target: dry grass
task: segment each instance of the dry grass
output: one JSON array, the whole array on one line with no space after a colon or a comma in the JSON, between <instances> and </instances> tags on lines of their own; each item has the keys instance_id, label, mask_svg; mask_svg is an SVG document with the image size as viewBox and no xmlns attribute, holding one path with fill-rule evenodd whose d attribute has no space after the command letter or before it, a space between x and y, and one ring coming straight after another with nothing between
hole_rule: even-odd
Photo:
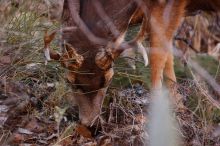
<instances>
[{"instance_id":1,"label":"dry grass","mask_svg":"<svg viewBox=\"0 0 220 146\"><path fill-rule=\"evenodd\" d=\"M0 90L0 117L4 117L1 112L3 102L13 99L15 102L7 102L11 109L6 112L12 115L4 115L9 117L8 126L12 126L12 129L1 127L0 145L8 141L18 143L34 143L40 145L47 145L51 144L58 145L72 145L93 144L112 143L115 145L144 145L145 140L149 140L145 125L148 123L148 108L150 100L149 89L149 68L144 67L140 60L136 61L137 69L135 71L125 65L124 61L119 59L115 66L116 74L108 92L103 109L103 119L100 119L96 133L96 139L92 138L85 138L76 133L76 124L78 119L77 110L73 105L75 103L71 99L71 91L63 76L65 70L57 62L51 62L47 65L44 65L44 59L42 50L44 30L53 30L59 28L59 23L51 23L47 17L48 8L44 4L44 0L28 1L22 1L19 8L12 6L10 2L3 0L0 6L1 15L0 20L1 24L0 33L0 84L2 88ZM180 126L182 136L184 140L184 145L197 145L212 146L220 144L218 125L220 122L220 111L215 105L210 98L219 102L219 98L213 89L202 79L198 79L198 75L188 68L184 68L182 64L177 59L176 66L177 77L180 77L177 86L185 101L187 107L186 111L177 111L177 120ZM22 135L18 130L19 127L32 130L33 134ZM57 38L52 44L55 49L59 49L59 39ZM216 62L214 65L215 75L219 76ZM35 127L27 127L31 123ZM204 63L200 60L200 64ZM219 82L219 78L215 79Z\"/></svg>"}]
</instances>

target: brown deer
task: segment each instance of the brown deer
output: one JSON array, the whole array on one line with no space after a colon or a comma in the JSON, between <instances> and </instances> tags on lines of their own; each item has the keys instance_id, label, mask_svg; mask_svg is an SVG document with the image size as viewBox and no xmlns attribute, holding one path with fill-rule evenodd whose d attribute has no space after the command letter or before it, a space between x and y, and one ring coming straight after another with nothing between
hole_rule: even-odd
<instances>
[{"instance_id":1,"label":"brown deer","mask_svg":"<svg viewBox=\"0 0 220 146\"><path fill-rule=\"evenodd\" d=\"M128 47L128 43L122 43L126 31L130 20L134 14L137 8L137 4L132 0L123 0L119 1L111 0L106 1L94 0L64 0L62 20L63 28L62 37L63 41L62 54L57 53L49 49L49 45L55 34L54 32L50 35L46 34L44 39L46 56L52 59L59 60L64 67L68 68L67 78L76 92L74 92L74 97L79 107L79 116L81 123L88 126L93 122L100 113L102 104L107 88L110 83L114 73L113 68L113 62L121 53L124 49ZM135 41L131 41L129 44L133 46L135 45Z\"/></svg>"},{"instance_id":2,"label":"brown deer","mask_svg":"<svg viewBox=\"0 0 220 146\"><path fill-rule=\"evenodd\" d=\"M182 0L174 1L171 0L164 5L158 5L157 3L152 7L151 14L151 19L150 21L151 25L150 40L151 44L150 55L151 75L151 79L153 88L158 89L156 88L161 88L162 84L162 76L164 75L166 78L166 82L168 87L173 86L172 84L176 82L176 78L175 76L173 62L172 41L174 34L178 28L181 23L183 17L187 15L192 15L198 10L213 11L217 11L220 6L220 1L216 0L212 1L204 0L197 1L191 0ZM175 101L177 102L181 99L178 99L179 96L173 96L176 97ZM157 23L157 28L153 27Z\"/></svg>"},{"instance_id":3,"label":"brown deer","mask_svg":"<svg viewBox=\"0 0 220 146\"><path fill-rule=\"evenodd\" d=\"M185 15L190 15L198 10L217 11L220 6L220 0L202 0L198 1L194 0L166 0L162 1L150 0L119 0L121 1L111 0L102 1L100 0L64 0L62 20L63 27L62 38L63 41L62 54L56 53L49 49L49 45L55 34L45 36L45 50L47 53L48 58L59 60L63 66L69 69L67 76L68 80L76 91L74 94L79 107L79 115L81 123L88 126L93 122L100 113L103 101L107 88L110 83L114 73L113 70L113 62L126 48L138 46L136 42L143 39L147 33L150 39L150 59L151 73L152 89L156 90L161 88L163 75L166 77L166 82L168 87L171 87L176 81L173 64L173 60L172 41L174 34L181 23L182 19ZM130 42L123 42L123 38L128 27L129 23L135 23L137 22L142 22L141 30L136 38ZM173 101L178 102L181 99L177 98Z\"/></svg>"}]
</instances>

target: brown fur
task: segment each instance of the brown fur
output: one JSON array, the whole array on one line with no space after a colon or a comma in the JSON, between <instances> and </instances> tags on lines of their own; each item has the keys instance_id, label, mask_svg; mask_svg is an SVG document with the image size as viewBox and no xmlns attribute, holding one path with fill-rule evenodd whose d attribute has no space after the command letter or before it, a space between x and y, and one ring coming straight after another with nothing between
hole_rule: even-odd
<instances>
[{"instance_id":1,"label":"brown fur","mask_svg":"<svg viewBox=\"0 0 220 146\"><path fill-rule=\"evenodd\" d=\"M157 1L152 1L150 9L151 14L150 15L150 21L145 21L149 27L147 31L148 31L150 38L150 59L151 73L152 89L159 89L162 87L163 77L164 75L166 80L167 86L171 89L173 93L176 92L173 85L176 81L173 64L172 40L175 32L181 23L183 17L187 15L192 15L197 14L198 10L211 11L217 11L220 7L220 1L216 0L211 1L205 0L201 0L197 1L193 0L169 0L164 3L160 3ZM138 18L143 19L144 13L139 12L139 13L135 12L140 15L136 17L132 23L139 22ZM177 102L180 100L179 96L174 96L177 97L174 101ZM140 36L144 33L139 33ZM140 11L144 11L143 9Z\"/></svg>"},{"instance_id":2,"label":"brown fur","mask_svg":"<svg viewBox=\"0 0 220 146\"><path fill-rule=\"evenodd\" d=\"M81 122L86 125L90 125L95 117L99 115L106 90L110 82L113 75L112 62L122 51L117 51L117 47L121 46L118 40L127 30L129 23L132 24L140 22L144 19L142 28L135 41L142 40L149 33L151 49L150 50L151 78L153 89L160 89L162 85L163 74L165 76L168 87L172 86L173 82L176 82L176 79L173 66L172 42L173 36L181 22L182 18L187 14L192 14L197 10L216 10L216 7L220 8L220 4L219 0L199 0L168 0L163 2L159 2L155 0L145 0L141 1L135 0L73 0L65 0L64 4L62 22L64 27L75 26L78 28L64 33L62 35L65 42L73 46L74 52L81 55L84 59L81 65L77 70L69 68L70 72L68 76L75 83L72 83L78 92L74 94L74 96L79 106L79 113ZM101 5L103 9L97 9L95 5ZM112 26L118 31L113 32ZM107 50L115 47L112 52ZM97 13L101 11L106 12L103 14ZM148 14L145 17L144 14ZM174 99L177 101L180 99ZM107 22L106 20L111 20Z\"/></svg>"}]
</instances>

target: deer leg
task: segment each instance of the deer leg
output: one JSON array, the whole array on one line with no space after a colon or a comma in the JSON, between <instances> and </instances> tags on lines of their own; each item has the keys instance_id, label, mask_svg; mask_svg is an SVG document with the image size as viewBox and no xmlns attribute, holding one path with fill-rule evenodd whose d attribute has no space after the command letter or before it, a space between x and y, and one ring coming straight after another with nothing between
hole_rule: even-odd
<instances>
[{"instance_id":1,"label":"deer leg","mask_svg":"<svg viewBox=\"0 0 220 146\"><path fill-rule=\"evenodd\" d=\"M167 59L168 53L167 55L166 44L166 35L164 35L164 33L163 26L159 25L155 28L154 26L153 28L154 22L149 22L151 23L150 36L150 49L149 53L151 72L151 80L152 88L153 90L162 88L163 72ZM161 31L158 31L158 27L159 29Z\"/></svg>"},{"instance_id":2,"label":"deer leg","mask_svg":"<svg viewBox=\"0 0 220 146\"><path fill-rule=\"evenodd\" d=\"M182 96L181 95L177 93L177 89L175 85L176 83L176 78L174 70L174 58L171 50L167 49L163 49L163 47L157 48L152 47L150 50L150 57L151 75L151 79L153 92L158 91L162 88L163 76L165 77L165 81L166 85L169 90L170 96L172 100L172 101L177 107L182 108L184 107L181 98L182 100Z\"/></svg>"},{"instance_id":3,"label":"deer leg","mask_svg":"<svg viewBox=\"0 0 220 146\"><path fill-rule=\"evenodd\" d=\"M174 70L174 58L172 52L170 52L169 54L168 52L167 59L164 70L164 75L166 79L166 84L168 87L172 87L172 85L176 83L176 78Z\"/></svg>"},{"instance_id":4,"label":"deer leg","mask_svg":"<svg viewBox=\"0 0 220 146\"><path fill-rule=\"evenodd\" d=\"M168 53L167 59L164 70L165 81L166 85L168 88L170 92L170 95L172 99L172 101L175 105L176 107L180 108L184 108L184 106L182 102L182 95L177 92L177 86L175 85L176 83L176 78L174 70L174 58L172 52Z\"/></svg>"},{"instance_id":5,"label":"deer leg","mask_svg":"<svg viewBox=\"0 0 220 146\"><path fill-rule=\"evenodd\" d=\"M177 96L177 90L175 85L176 83L176 78L174 68L174 58L172 52L169 52L168 55L164 70L165 81L166 85L170 91L171 94L176 102L177 102L181 99L178 99L181 97Z\"/></svg>"},{"instance_id":6,"label":"deer leg","mask_svg":"<svg viewBox=\"0 0 220 146\"><path fill-rule=\"evenodd\" d=\"M170 93L173 97L173 93L177 93L177 91L173 86L176 81L176 77L175 76L173 59L172 44L172 39L177 29L181 22L182 18L184 15L184 10L186 3L184 0L176 1L170 0L172 1L167 2L163 7L158 5L157 5L153 8L150 21L151 27L151 38L150 36L151 42L151 55L150 59L152 71L151 72L151 77L153 88L163 87L162 86L161 76L165 75L164 76L168 79L165 80L168 88L169 88L170 92ZM179 101L179 99L174 99L174 103Z\"/></svg>"},{"instance_id":7,"label":"deer leg","mask_svg":"<svg viewBox=\"0 0 220 146\"><path fill-rule=\"evenodd\" d=\"M158 35L154 34L151 38L152 39L151 44L150 55L151 73L152 89L160 90L162 86L163 75L165 78L165 82L170 92L171 100L172 98L174 104L179 103L180 99L181 101L181 97L178 93L177 95L177 89L175 88L176 78L174 70L174 59L172 49L172 39L168 39L170 38L165 35L163 37L165 41L161 41L160 37ZM157 40L154 38L158 38Z\"/></svg>"},{"instance_id":8,"label":"deer leg","mask_svg":"<svg viewBox=\"0 0 220 146\"><path fill-rule=\"evenodd\" d=\"M155 90L160 89L162 88L163 72L167 58L167 54L164 50L163 48L151 48L150 51L150 59L151 75L152 89Z\"/></svg>"}]
</instances>

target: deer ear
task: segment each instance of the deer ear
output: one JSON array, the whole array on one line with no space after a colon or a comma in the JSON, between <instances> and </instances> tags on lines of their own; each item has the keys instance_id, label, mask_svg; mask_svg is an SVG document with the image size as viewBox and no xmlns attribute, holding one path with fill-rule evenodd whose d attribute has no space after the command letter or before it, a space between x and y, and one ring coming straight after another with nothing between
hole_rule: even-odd
<instances>
[{"instance_id":1,"label":"deer ear","mask_svg":"<svg viewBox=\"0 0 220 146\"><path fill-rule=\"evenodd\" d=\"M111 67L112 63L114 59L113 57L114 57L111 51L110 50L106 50L103 48L96 54L95 61L96 65L103 70L106 70Z\"/></svg>"},{"instance_id":2,"label":"deer ear","mask_svg":"<svg viewBox=\"0 0 220 146\"><path fill-rule=\"evenodd\" d=\"M50 44L55 37L56 33L56 31L55 31L50 34L49 35L47 31L45 31L44 40L44 53L47 61L48 60L52 60L50 59L58 60L60 59L60 55L59 53L52 50L51 50L49 46L50 46Z\"/></svg>"},{"instance_id":3,"label":"deer ear","mask_svg":"<svg viewBox=\"0 0 220 146\"><path fill-rule=\"evenodd\" d=\"M66 43L65 48L66 52L62 54L61 59L61 63L62 65L70 70L74 70L79 69L82 65L84 61L84 57L82 55L78 54L74 47L71 46L67 44Z\"/></svg>"},{"instance_id":4,"label":"deer ear","mask_svg":"<svg viewBox=\"0 0 220 146\"><path fill-rule=\"evenodd\" d=\"M48 46L52 41L55 37L56 33L56 31L52 32L49 36L47 29L45 32L44 38L44 42L45 46Z\"/></svg>"},{"instance_id":5,"label":"deer ear","mask_svg":"<svg viewBox=\"0 0 220 146\"><path fill-rule=\"evenodd\" d=\"M118 49L107 48L107 49L104 48L100 49L100 50L96 55L95 59L96 65L100 68L104 70L106 70L110 68L113 62L116 58L120 56L120 54L124 51L127 46L124 46L120 48L119 46Z\"/></svg>"}]
</instances>

